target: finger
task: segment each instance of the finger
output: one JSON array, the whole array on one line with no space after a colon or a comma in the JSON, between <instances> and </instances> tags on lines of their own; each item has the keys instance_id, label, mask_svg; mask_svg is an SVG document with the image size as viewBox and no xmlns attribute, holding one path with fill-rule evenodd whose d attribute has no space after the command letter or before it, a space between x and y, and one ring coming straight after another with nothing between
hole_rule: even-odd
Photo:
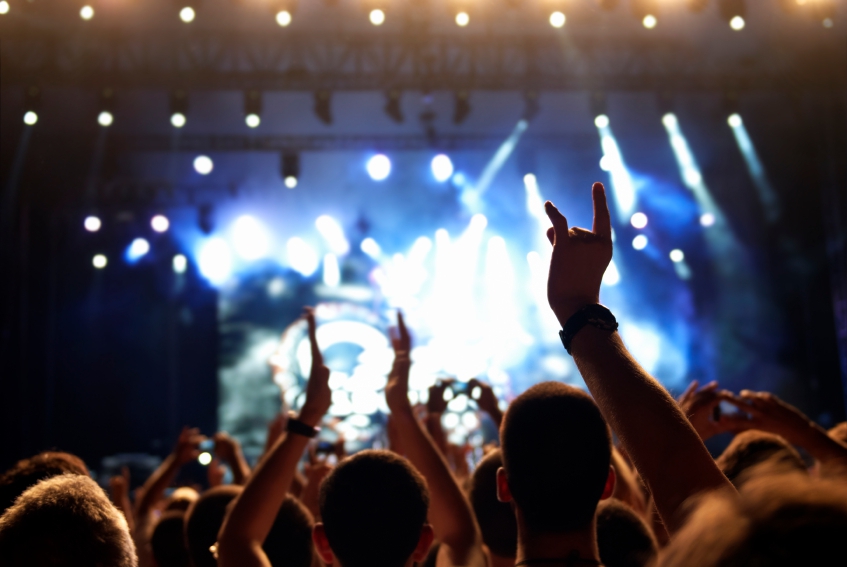
<instances>
[{"instance_id":1,"label":"finger","mask_svg":"<svg viewBox=\"0 0 847 567\"><path fill-rule=\"evenodd\" d=\"M321 352L318 346L316 334L316 323L314 309L310 307L306 307L304 310L305 316L307 321L310 344L313 363L318 365L323 364L323 360Z\"/></svg>"},{"instance_id":2,"label":"finger","mask_svg":"<svg viewBox=\"0 0 847 567\"><path fill-rule=\"evenodd\" d=\"M403 346L408 345L410 339L407 327L406 327L402 311L398 310L397 315L399 338Z\"/></svg>"},{"instance_id":3,"label":"finger","mask_svg":"<svg viewBox=\"0 0 847 567\"><path fill-rule=\"evenodd\" d=\"M713 391L717 388L718 384L718 382L717 381L713 381L703 386L701 392Z\"/></svg>"},{"instance_id":4,"label":"finger","mask_svg":"<svg viewBox=\"0 0 847 567\"><path fill-rule=\"evenodd\" d=\"M555 246L557 242L565 242L569 237L568 230L568 224L567 220L555 206L552 202L548 201L545 204L545 211L548 217L551 221L553 225L554 235L554 239L552 242Z\"/></svg>"},{"instance_id":5,"label":"finger","mask_svg":"<svg viewBox=\"0 0 847 567\"><path fill-rule=\"evenodd\" d=\"M546 230L546 235L551 245L554 245L555 241L555 230L552 226Z\"/></svg>"},{"instance_id":6,"label":"finger","mask_svg":"<svg viewBox=\"0 0 847 567\"><path fill-rule=\"evenodd\" d=\"M611 220L604 187L602 183L597 182L592 186L592 191L594 210L593 233L606 239L611 239Z\"/></svg>"},{"instance_id":7,"label":"finger","mask_svg":"<svg viewBox=\"0 0 847 567\"><path fill-rule=\"evenodd\" d=\"M696 391L699 386L699 380L693 380L682 394L680 397L680 400L683 400L692 395L694 391Z\"/></svg>"}]
</instances>

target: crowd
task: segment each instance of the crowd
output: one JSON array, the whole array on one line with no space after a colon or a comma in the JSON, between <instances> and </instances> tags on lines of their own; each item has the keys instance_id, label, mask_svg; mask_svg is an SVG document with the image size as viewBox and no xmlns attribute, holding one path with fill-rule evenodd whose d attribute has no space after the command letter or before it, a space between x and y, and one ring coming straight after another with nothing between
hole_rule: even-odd
<instances>
[{"instance_id":1,"label":"crowd","mask_svg":"<svg viewBox=\"0 0 847 567\"><path fill-rule=\"evenodd\" d=\"M573 228L551 202L544 206L553 226L547 235L553 247L548 286L549 304L562 326L562 345L573 356L590 394L559 382L541 382L517 396L502 414L491 388L477 381L479 405L500 428L499 446L487 446L485 456L472 470L441 431L437 389L426 415L420 416L408 396L411 339L401 314L390 335L396 356L384 390L391 417L387 429L389 450L366 450L347 457L339 446L337 464L316 455L314 439L331 403L329 374L317 344L315 314L306 310L313 362L300 414L277 418L270 426L266 450L252 471L233 438L221 432L212 437L217 461L210 467L208 491L184 487L168 493L181 467L196 458L205 439L198 430L184 429L172 451L131 501L126 475L111 479L111 498L91 479L85 463L68 453L46 452L22 461L0 478L0 566L205 567L310 567L325 564L346 567L462 566L467 567L824 565L847 563L847 422L827 432L790 405L767 392L732 392L694 382L677 401L633 359L617 333L615 316L599 303L600 282L612 256L612 234L604 187L594 185L594 229ZM724 452L713 460L703 441L722 432L736 434ZM223 484L223 462L232 473L232 484Z\"/></svg>"}]
</instances>

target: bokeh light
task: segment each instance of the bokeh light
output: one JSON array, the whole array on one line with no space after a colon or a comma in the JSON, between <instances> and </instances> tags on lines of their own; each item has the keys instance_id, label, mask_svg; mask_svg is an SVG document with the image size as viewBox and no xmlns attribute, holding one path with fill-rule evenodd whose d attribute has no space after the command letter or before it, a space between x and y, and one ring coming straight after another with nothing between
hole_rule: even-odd
<instances>
[{"instance_id":1,"label":"bokeh light","mask_svg":"<svg viewBox=\"0 0 847 567\"><path fill-rule=\"evenodd\" d=\"M87 231L91 232L95 232L99 231L102 226L101 218L92 215L85 218L84 221L84 227Z\"/></svg>"}]
</instances>

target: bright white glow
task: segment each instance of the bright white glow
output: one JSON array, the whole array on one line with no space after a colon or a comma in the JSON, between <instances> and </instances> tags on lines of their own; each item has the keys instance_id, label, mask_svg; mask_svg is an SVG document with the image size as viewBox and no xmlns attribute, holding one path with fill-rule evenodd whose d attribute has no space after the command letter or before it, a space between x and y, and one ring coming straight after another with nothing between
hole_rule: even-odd
<instances>
[{"instance_id":1,"label":"bright white glow","mask_svg":"<svg viewBox=\"0 0 847 567\"><path fill-rule=\"evenodd\" d=\"M557 11L552 13L549 19L550 25L555 28L561 28L565 25L566 21L566 15L559 11Z\"/></svg>"},{"instance_id":2,"label":"bright white glow","mask_svg":"<svg viewBox=\"0 0 847 567\"><path fill-rule=\"evenodd\" d=\"M346 238L342 227L338 221L327 215L323 215L317 218L315 224L319 232L323 236L333 253L342 256L349 252L349 244Z\"/></svg>"},{"instance_id":3,"label":"bright white glow","mask_svg":"<svg viewBox=\"0 0 847 567\"><path fill-rule=\"evenodd\" d=\"M740 115L735 113L728 117L728 122L729 126L733 128L737 128L741 127L743 123L742 119Z\"/></svg>"},{"instance_id":4,"label":"bright white glow","mask_svg":"<svg viewBox=\"0 0 847 567\"><path fill-rule=\"evenodd\" d=\"M87 231L92 232L97 232L101 228L102 224L101 219L95 216L87 216L84 221L84 227Z\"/></svg>"},{"instance_id":5,"label":"bright white glow","mask_svg":"<svg viewBox=\"0 0 847 567\"><path fill-rule=\"evenodd\" d=\"M468 25L470 20L468 12L458 12L455 18L456 24L461 27L464 27Z\"/></svg>"},{"instance_id":6,"label":"bright white glow","mask_svg":"<svg viewBox=\"0 0 847 567\"><path fill-rule=\"evenodd\" d=\"M0 0L0 15L3 15L9 12L10 6L6 0Z\"/></svg>"},{"instance_id":7,"label":"bright white glow","mask_svg":"<svg viewBox=\"0 0 847 567\"><path fill-rule=\"evenodd\" d=\"M526 194L526 204L528 213L539 222L541 228L545 229L551 225L544 210L544 202L541 196L536 176L532 173L524 175L524 182Z\"/></svg>"},{"instance_id":8,"label":"bright white glow","mask_svg":"<svg viewBox=\"0 0 847 567\"><path fill-rule=\"evenodd\" d=\"M167 217L163 215L155 215L151 220L151 226L153 230L157 232L162 233L167 231L170 225L169 221Z\"/></svg>"},{"instance_id":9,"label":"bright white glow","mask_svg":"<svg viewBox=\"0 0 847 567\"><path fill-rule=\"evenodd\" d=\"M678 124L678 121L675 115L671 113L668 113L663 116L662 121L665 127L669 129L677 128Z\"/></svg>"},{"instance_id":10,"label":"bright white glow","mask_svg":"<svg viewBox=\"0 0 847 567\"><path fill-rule=\"evenodd\" d=\"M521 119L517 123L511 133L498 149L483 170L475 187L465 189L462 194L461 198L467 205L471 207L475 206L478 201L480 196L485 193L516 147L529 125L527 120Z\"/></svg>"},{"instance_id":11,"label":"bright white glow","mask_svg":"<svg viewBox=\"0 0 847 567\"><path fill-rule=\"evenodd\" d=\"M86 5L81 8L80 13L80 17L84 20L90 20L94 15L94 9L90 5Z\"/></svg>"},{"instance_id":12,"label":"bright white glow","mask_svg":"<svg viewBox=\"0 0 847 567\"><path fill-rule=\"evenodd\" d=\"M619 217L623 222L630 216L635 206L635 189L633 181L612 131L608 117L604 115L600 115L595 119L595 123L598 127L598 131L605 160L604 164L608 169L611 179L614 199Z\"/></svg>"},{"instance_id":13,"label":"bright white glow","mask_svg":"<svg viewBox=\"0 0 847 567\"><path fill-rule=\"evenodd\" d=\"M646 227L648 223L648 219L646 215L641 212L637 212L632 216L630 221L633 227L637 229L642 229Z\"/></svg>"},{"instance_id":14,"label":"bright white glow","mask_svg":"<svg viewBox=\"0 0 847 567\"><path fill-rule=\"evenodd\" d=\"M323 270L323 283L329 287L337 287L340 283L341 278L339 265L337 257L333 254L328 254L324 257Z\"/></svg>"},{"instance_id":15,"label":"bright white glow","mask_svg":"<svg viewBox=\"0 0 847 567\"><path fill-rule=\"evenodd\" d=\"M391 162L388 157L383 154L378 154L372 157L371 157L367 164L367 170L371 178L376 181L381 181L385 179L390 175L391 169Z\"/></svg>"},{"instance_id":16,"label":"bright white glow","mask_svg":"<svg viewBox=\"0 0 847 567\"><path fill-rule=\"evenodd\" d=\"M181 113L177 112L172 115L170 120L172 125L176 128L181 128L186 125L187 120L185 115Z\"/></svg>"},{"instance_id":17,"label":"bright white glow","mask_svg":"<svg viewBox=\"0 0 847 567\"><path fill-rule=\"evenodd\" d=\"M730 26L733 30L737 31L741 31L745 27L746 23L743 17L739 16L734 16L730 21Z\"/></svg>"},{"instance_id":18,"label":"bright white glow","mask_svg":"<svg viewBox=\"0 0 847 567\"><path fill-rule=\"evenodd\" d=\"M611 122L606 114L601 114L596 117L594 122L597 128L607 128Z\"/></svg>"},{"instance_id":19,"label":"bright white glow","mask_svg":"<svg viewBox=\"0 0 847 567\"><path fill-rule=\"evenodd\" d=\"M270 246L269 239L267 232L260 222L252 216L244 215L238 218L233 225L232 230L232 237L233 245L237 254L245 260L250 261L259 259L267 255Z\"/></svg>"},{"instance_id":20,"label":"bright white glow","mask_svg":"<svg viewBox=\"0 0 847 567\"><path fill-rule=\"evenodd\" d=\"M381 254L381 248L377 242L372 238L369 237L364 239L361 243L360 247L362 251L373 259L377 259Z\"/></svg>"},{"instance_id":21,"label":"bright white glow","mask_svg":"<svg viewBox=\"0 0 847 567\"><path fill-rule=\"evenodd\" d=\"M113 115L108 111L102 111L98 116L98 122L101 126L106 127L110 126L113 122Z\"/></svg>"},{"instance_id":22,"label":"bright white glow","mask_svg":"<svg viewBox=\"0 0 847 567\"><path fill-rule=\"evenodd\" d=\"M211 463L213 459L212 455L208 452L203 452L198 455L198 461L202 466L207 466Z\"/></svg>"},{"instance_id":23,"label":"bright white glow","mask_svg":"<svg viewBox=\"0 0 847 567\"><path fill-rule=\"evenodd\" d=\"M209 156L201 155L196 157L193 164L195 169L199 174L203 175L207 175L212 172L214 166L213 162Z\"/></svg>"},{"instance_id":24,"label":"bright white glow","mask_svg":"<svg viewBox=\"0 0 847 567\"><path fill-rule=\"evenodd\" d=\"M607 172L612 171L613 163L610 157L605 154L600 160L599 165L602 170Z\"/></svg>"},{"instance_id":25,"label":"bright white glow","mask_svg":"<svg viewBox=\"0 0 847 567\"><path fill-rule=\"evenodd\" d=\"M685 257L683 250L675 249L670 252L669 256L672 261L676 263L684 261Z\"/></svg>"},{"instance_id":26,"label":"bright white glow","mask_svg":"<svg viewBox=\"0 0 847 567\"><path fill-rule=\"evenodd\" d=\"M706 227L710 227L714 225L716 220L715 215L711 213L703 213L700 218L700 222L701 226Z\"/></svg>"},{"instance_id":27,"label":"bright white glow","mask_svg":"<svg viewBox=\"0 0 847 567\"><path fill-rule=\"evenodd\" d=\"M375 26L382 25L385 21L386 17L384 12L380 9L375 9L370 12L369 17L370 22Z\"/></svg>"},{"instance_id":28,"label":"bright white glow","mask_svg":"<svg viewBox=\"0 0 847 567\"><path fill-rule=\"evenodd\" d=\"M195 18L195 12L193 8L189 7L185 7L180 10L179 15L180 18L183 22L188 23L192 22Z\"/></svg>"},{"instance_id":29,"label":"bright white glow","mask_svg":"<svg viewBox=\"0 0 847 567\"><path fill-rule=\"evenodd\" d=\"M653 15L648 14L644 17L642 22L644 27L648 29L652 29L655 28L658 22L657 18Z\"/></svg>"},{"instance_id":30,"label":"bright white glow","mask_svg":"<svg viewBox=\"0 0 847 567\"><path fill-rule=\"evenodd\" d=\"M733 114L729 119L733 134L746 165L761 203L765 211L766 219L770 222L776 222L781 214L781 206L778 198L771 184L766 171L753 142L742 121L740 116Z\"/></svg>"},{"instance_id":31,"label":"bright white glow","mask_svg":"<svg viewBox=\"0 0 847 567\"><path fill-rule=\"evenodd\" d=\"M319 266L320 260L315 250L299 237L293 237L287 241L287 252L288 262L292 269L304 276L308 277L315 273Z\"/></svg>"},{"instance_id":32,"label":"bright white glow","mask_svg":"<svg viewBox=\"0 0 847 567\"><path fill-rule=\"evenodd\" d=\"M439 154L434 157L431 163L431 169L436 180L441 183L450 179L454 171L454 167L450 158L444 154Z\"/></svg>"},{"instance_id":33,"label":"bright white glow","mask_svg":"<svg viewBox=\"0 0 847 567\"><path fill-rule=\"evenodd\" d=\"M614 262L615 261L611 261L604 274L602 279L602 283L607 286L613 286L617 285L620 281L620 274Z\"/></svg>"},{"instance_id":34,"label":"bright white glow","mask_svg":"<svg viewBox=\"0 0 847 567\"><path fill-rule=\"evenodd\" d=\"M148 253L150 249L149 243L146 239L140 238L136 238L130 245L127 251L127 258L131 261L136 261Z\"/></svg>"},{"instance_id":35,"label":"bright white glow","mask_svg":"<svg viewBox=\"0 0 847 567\"><path fill-rule=\"evenodd\" d=\"M822 22L823 27L828 29L833 27L834 24L832 19L827 17Z\"/></svg>"},{"instance_id":36,"label":"bright white glow","mask_svg":"<svg viewBox=\"0 0 847 567\"><path fill-rule=\"evenodd\" d=\"M286 10L282 10L276 14L276 22L282 27L286 27L291 24L292 20L292 14Z\"/></svg>"},{"instance_id":37,"label":"bright white glow","mask_svg":"<svg viewBox=\"0 0 847 567\"><path fill-rule=\"evenodd\" d=\"M92 262L93 266L98 269L102 269L106 267L108 261L106 256L102 254L98 254L93 257Z\"/></svg>"},{"instance_id":38,"label":"bright white glow","mask_svg":"<svg viewBox=\"0 0 847 567\"><path fill-rule=\"evenodd\" d=\"M29 111L24 114L23 120L25 124L31 126L37 123L38 119L38 115L33 111Z\"/></svg>"},{"instance_id":39,"label":"bright white glow","mask_svg":"<svg viewBox=\"0 0 847 567\"><path fill-rule=\"evenodd\" d=\"M268 295L272 297L279 297L285 292L286 288L285 281L279 277L275 277L268 283L267 288Z\"/></svg>"},{"instance_id":40,"label":"bright white glow","mask_svg":"<svg viewBox=\"0 0 847 567\"><path fill-rule=\"evenodd\" d=\"M222 238L218 237L213 237L204 244L201 249L197 261L199 270L202 275L214 285L219 285L225 282L230 276L232 268L232 260L230 248Z\"/></svg>"},{"instance_id":41,"label":"bright white glow","mask_svg":"<svg viewBox=\"0 0 847 567\"><path fill-rule=\"evenodd\" d=\"M286 176L284 180L284 183L287 188L292 189L296 188L298 184L298 180L297 177L293 176Z\"/></svg>"},{"instance_id":42,"label":"bright white glow","mask_svg":"<svg viewBox=\"0 0 847 567\"><path fill-rule=\"evenodd\" d=\"M692 186L700 185L702 182L702 177L701 173L697 170L692 168L693 169L687 169L684 173L684 179L687 185Z\"/></svg>"},{"instance_id":43,"label":"bright white glow","mask_svg":"<svg viewBox=\"0 0 847 567\"><path fill-rule=\"evenodd\" d=\"M245 116L245 122L248 127L252 128L256 128L261 124L261 119L259 115L254 113L250 113Z\"/></svg>"},{"instance_id":44,"label":"bright white glow","mask_svg":"<svg viewBox=\"0 0 847 567\"><path fill-rule=\"evenodd\" d=\"M184 273L187 268L187 257L181 254L178 254L173 257L172 262L172 267L174 272L180 274Z\"/></svg>"},{"instance_id":45,"label":"bright white glow","mask_svg":"<svg viewBox=\"0 0 847 567\"><path fill-rule=\"evenodd\" d=\"M637 250L643 250L648 244L648 240L647 236L643 235L638 235L633 239L632 244L633 248Z\"/></svg>"}]
</instances>

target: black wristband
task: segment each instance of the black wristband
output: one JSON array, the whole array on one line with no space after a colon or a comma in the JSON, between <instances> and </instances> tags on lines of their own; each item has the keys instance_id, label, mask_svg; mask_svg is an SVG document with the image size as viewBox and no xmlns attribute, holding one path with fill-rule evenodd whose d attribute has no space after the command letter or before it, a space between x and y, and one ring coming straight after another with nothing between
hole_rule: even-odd
<instances>
[{"instance_id":1,"label":"black wristband","mask_svg":"<svg viewBox=\"0 0 847 567\"><path fill-rule=\"evenodd\" d=\"M287 432L294 434L303 436L311 439L316 437L320 433L320 428L310 426L294 418L294 413L292 412L289 416L286 428Z\"/></svg>"},{"instance_id":2,"label":"black wristband","mask_svg":"<svg viewBox=\"0 0 847 567\"><path fill-rule=\"evenodd\" d=\"M600 329L613 332L618 330L618 323L616 319L609 309L602 305L598 304L591 304L582 308L570 317L559 334L563 344L568 353L571 354L571 344L574 337L585 325L589 324Z\"/></svg>"}]
</instances>

